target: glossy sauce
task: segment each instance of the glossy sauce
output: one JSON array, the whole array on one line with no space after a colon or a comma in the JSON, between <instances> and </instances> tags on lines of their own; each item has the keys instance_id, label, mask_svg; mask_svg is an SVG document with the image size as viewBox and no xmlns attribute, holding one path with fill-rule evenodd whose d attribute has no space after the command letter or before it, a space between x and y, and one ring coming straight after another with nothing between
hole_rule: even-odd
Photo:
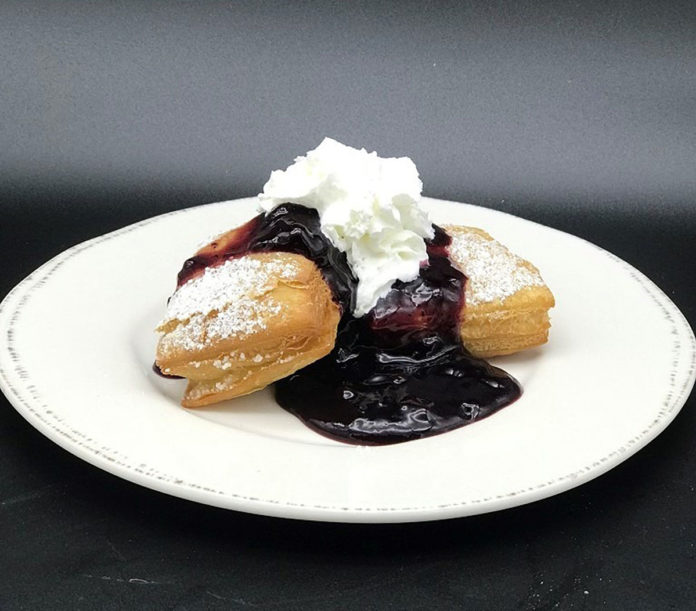
<instances>
[{"instance_id":1,"label":"glossy sauce","mask_svg":"<svg viewBox=\"0 0 696 611\"><path fill-rule=\"evenodd\" d=\"M318 213L312 209L292 204L285 204L278 207L266 215L260 214L243 225L220 236L210 244L198 251L195 256L186 261L178 275L178 286L203 273L206 268L221 264L233 257L256 252L282 251L300 254L313 261L320 270L327 283L331 288L335 299L341 306L344 311L352 311L357 281L347 262L345 254L333 246L321 231Z\"/></svg>"},{"instance_id":2,"label":"glossy sauce","mask_svg":"<svg viewBox=\"0 0 696 611\"><path fill-rule=\"evenodd\" d=\"M450 263L447 253L450 237L436 225L434 239L426 241L428 260L421 268L419 276L410 282L397 281L370 313L360 318L351 316L357 282L348 265L344 254L337 250L321 232L317 211L293 204L283 204L267 215L259 215L241 227L225 234L186 262L179 275L179 285L201 273L205 268L246 253L265 251L285 251L301 254L316 263L344 312L333 351L327 356L274 384L277 402L314 430L332 438L352 443L382 445L422 438L451 430L481 419L516 400L522 394L519 384L506 372L470 355L460 344L458 328L464 301L465 276Z\"/></svg>"},{"instance_id":3,"label":"glossy sauce","mask_svg":"<svg viewBox=\"0 0 696 611\"><path fill-rule=\"evenodd\" d=\"M184 377L173 374L168 374L163 372L156 362L152 366L152 371L159 376L168 379L182 379Z\"/></svg>"}]
</instances>

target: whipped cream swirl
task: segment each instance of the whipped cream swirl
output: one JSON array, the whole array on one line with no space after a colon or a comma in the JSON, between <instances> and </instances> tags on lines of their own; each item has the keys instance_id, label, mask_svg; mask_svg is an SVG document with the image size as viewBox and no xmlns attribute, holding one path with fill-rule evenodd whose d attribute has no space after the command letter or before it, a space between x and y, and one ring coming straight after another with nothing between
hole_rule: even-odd
<instances>
[{"instance_id":1,"label":"whipped cream swirl","mask_svg":"<svg viewBox=\"0 0 696 611\"><path fill-rule=\"evenodd\" d=\"M349 147L327 137L317 148L298 158L285 170L273 171L259 198L261 206L266 212L283 203L293 203L316 209L319 213L322 230L335 246L346 253L348 262L359 281L354 316L365 315L397 280L410 281L418 275L421 262L427 259L425 239L433 237L433 228L426 212L420 207L422 186L415 164L408 158L379 158L376 153Z\"/></svg>"}]
</instances>

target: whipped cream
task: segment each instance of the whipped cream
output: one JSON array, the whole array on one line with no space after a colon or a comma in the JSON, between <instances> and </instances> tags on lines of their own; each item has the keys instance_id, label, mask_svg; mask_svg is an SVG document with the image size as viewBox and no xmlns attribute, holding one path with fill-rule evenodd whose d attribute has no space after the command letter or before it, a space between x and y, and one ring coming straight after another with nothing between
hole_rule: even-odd
<instances>
[{"instance_id":1,"label":"whipped cream","mask_svg":"<svg viewBox=\"0 0 696 611\"><path fill-rule=\"evenodd\" d=\"M376 153L350 147L326 137L317 148L298 158L285 170L273 171L259 198L261 207L267 212L283 203L293 203L316 209L319 213L322 230L335 246L346 253L348 262L358 279L354 316L365 315L397 280L410 281L418 275L421 262L427 259L425 239L433 237L432 225L426 212L420 207L422 186L415 164L408 158L379 158Z\"/></svg>"}]
</instances>

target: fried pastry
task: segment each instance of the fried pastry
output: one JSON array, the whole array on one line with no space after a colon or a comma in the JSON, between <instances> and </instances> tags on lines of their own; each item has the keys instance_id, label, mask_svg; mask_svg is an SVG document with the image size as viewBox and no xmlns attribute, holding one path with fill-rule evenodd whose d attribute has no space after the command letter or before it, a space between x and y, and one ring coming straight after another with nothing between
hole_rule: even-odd
<instances>
[{"instance_id":1,"label":"fried pastry","mask_svg":"<svg viewBox=\"0 0 696 611\"><path fill-rule=\"evenodd\" d=\"M158 331L162 333L157 349L156 364L164 374L188 378L189 382L181 405L187 407L197 407L250 393L294 372L329 353L334 345L340 312L329 288L315 264L302 256L284 252L247 254L206 269L180 286L170 299L165 320L160 323Z\"/></svg>"},{"instance_id":2,"label":"fried pastry","mask_svg":"<svg viewBox=\"0 0 696 611\"><path fill-rule=\"evenodd\" d=\"M285 170L274 170L257 199L258 214L246 223L216 238L184 263L161 325L155 365L164 374L189 378L182 406L198 407L250 393L273 382L276 404L327 437L351 443L385 445L437 435L485 418L519 399L523 390L515 378L483 358L516 352L546 342L553 297L533 264L519 258L479 228L434 226L422 204L422 183L414 163L408 158L384 158L325 138L317 148L298 158Z\"/></svg>"},{"instance_id":3,"label":"fried pastry","mask_svg":"<svg viewBox=\"0 0 696 611\"><path fill-rule=\"evenodd\" d=\"M246 254L205 269L180 286L168 302L167 316L157 328L162 333L155 362L164 374L185 377L189 382L182 404L186 407L197 407L250 393L291 374L328 354L334 346L341 310L332 297L332 292L316 265L304 256L285 252ZM511 252L481 229L449 225L446 229L452 240L449 249L450 260L467 276L464 305L460 321L462 344L475 356L484 358L512 353L547 342L549 324L548 309L554 305L554 298L534 266Z\"/></svg>"},{"instance_id":4,"label":"fried pastry","mask_svg":"<svg viewBox=\"0 0 696 611\"><path fill-rule=\"evenodd\" d=\"M546 342L550 325L548 311L554 304L554 298L535 266L511 252L482 229L460 226L448 226L444 228L452 239L449 249L450 260L467 276L465 292L465 303L460 322L460 332L463 344L473 355L484 358L514 353Z\"/></svg>"}]
</instances>

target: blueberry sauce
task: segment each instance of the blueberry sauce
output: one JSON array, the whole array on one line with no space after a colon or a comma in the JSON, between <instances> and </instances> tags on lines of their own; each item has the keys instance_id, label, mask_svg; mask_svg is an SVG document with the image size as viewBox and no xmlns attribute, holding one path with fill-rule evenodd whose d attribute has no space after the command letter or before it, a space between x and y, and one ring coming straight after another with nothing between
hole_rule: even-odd
<instances>
[{"instance_id":1,"label":"blueberry sauce","mask_svg":"<svg viewBox=\"0 0 696 611\"><path fill-rule=\"evenodd\" d=\"M396 443L443 433L481 419L516 400L522 392L518 383L504 371L470 355L460 343L458 327L464 299L465 276L451 264L447 254L450 237L435 225L435 237L427 242L428 264L422 266L418 277L408 282L398 281L367 315L358 319L346 314L341 321L334 350L326 357L276 383L275 392L279 404L302 420L311 428L330 437L353 443L376 445Z\"/></svg>"},{"instance_id":2,"label":"blueberry sauce","mask_svg":"<svg viewBox=\"0 0 696 611\"><path fill-rule=\"evenodd\" d=\"M341 305L343 312L352 311L354 302L357 280L347 262L346 255L331 244L321 231L319 217L316 210L293 204L285 204L277 207L268 214L261 214L253 218L245 224L222 235L186 261L178 275L178 286L203 273L206 268L221 264L234 257L250 253L280 251L300 254L311 260L316 264L333 293L334 299Z\"/></svg>"},{"instance_id":3,"label":"blueberry sauce","mask_svg":"<svg viewBox=\"0 0 696 611\"><path fill-rule=\"evenodd\" d=\"M266 215L259 215L244 225L223 235L185 262L178 279L179 285L203 272L206 267L219 264L232 257L252 252L283 251L301 254L317 264L343 312L334 349L329 355L275 383L275 397L279 404L314 430L331 438L355 444L385 445L421 438L445 432L481 419L516 400L521 394L520 386L509 374L469 354L461 344L458 328L464 301L465 276L452 265L448 257L449 236L436 225L434 238L426 241L428 261L421 265L419 276L410 282L397 281L366 316L356 318L351 315L357 284L343 253L337 250L321 232L317 211L293 204L283 204Z\"/></svg>"},{"instance_id":4,"label":"blueberry sauce","mask_svg":"<svg viewBox=\"0 0 696 611\"><path fill-rule=\"evenodd\" d=\"M152 370L159 376L169 379L183 379L182 376L171 374L164 373L155 361L152 366Z\"/></svg>"}]
</instances>

